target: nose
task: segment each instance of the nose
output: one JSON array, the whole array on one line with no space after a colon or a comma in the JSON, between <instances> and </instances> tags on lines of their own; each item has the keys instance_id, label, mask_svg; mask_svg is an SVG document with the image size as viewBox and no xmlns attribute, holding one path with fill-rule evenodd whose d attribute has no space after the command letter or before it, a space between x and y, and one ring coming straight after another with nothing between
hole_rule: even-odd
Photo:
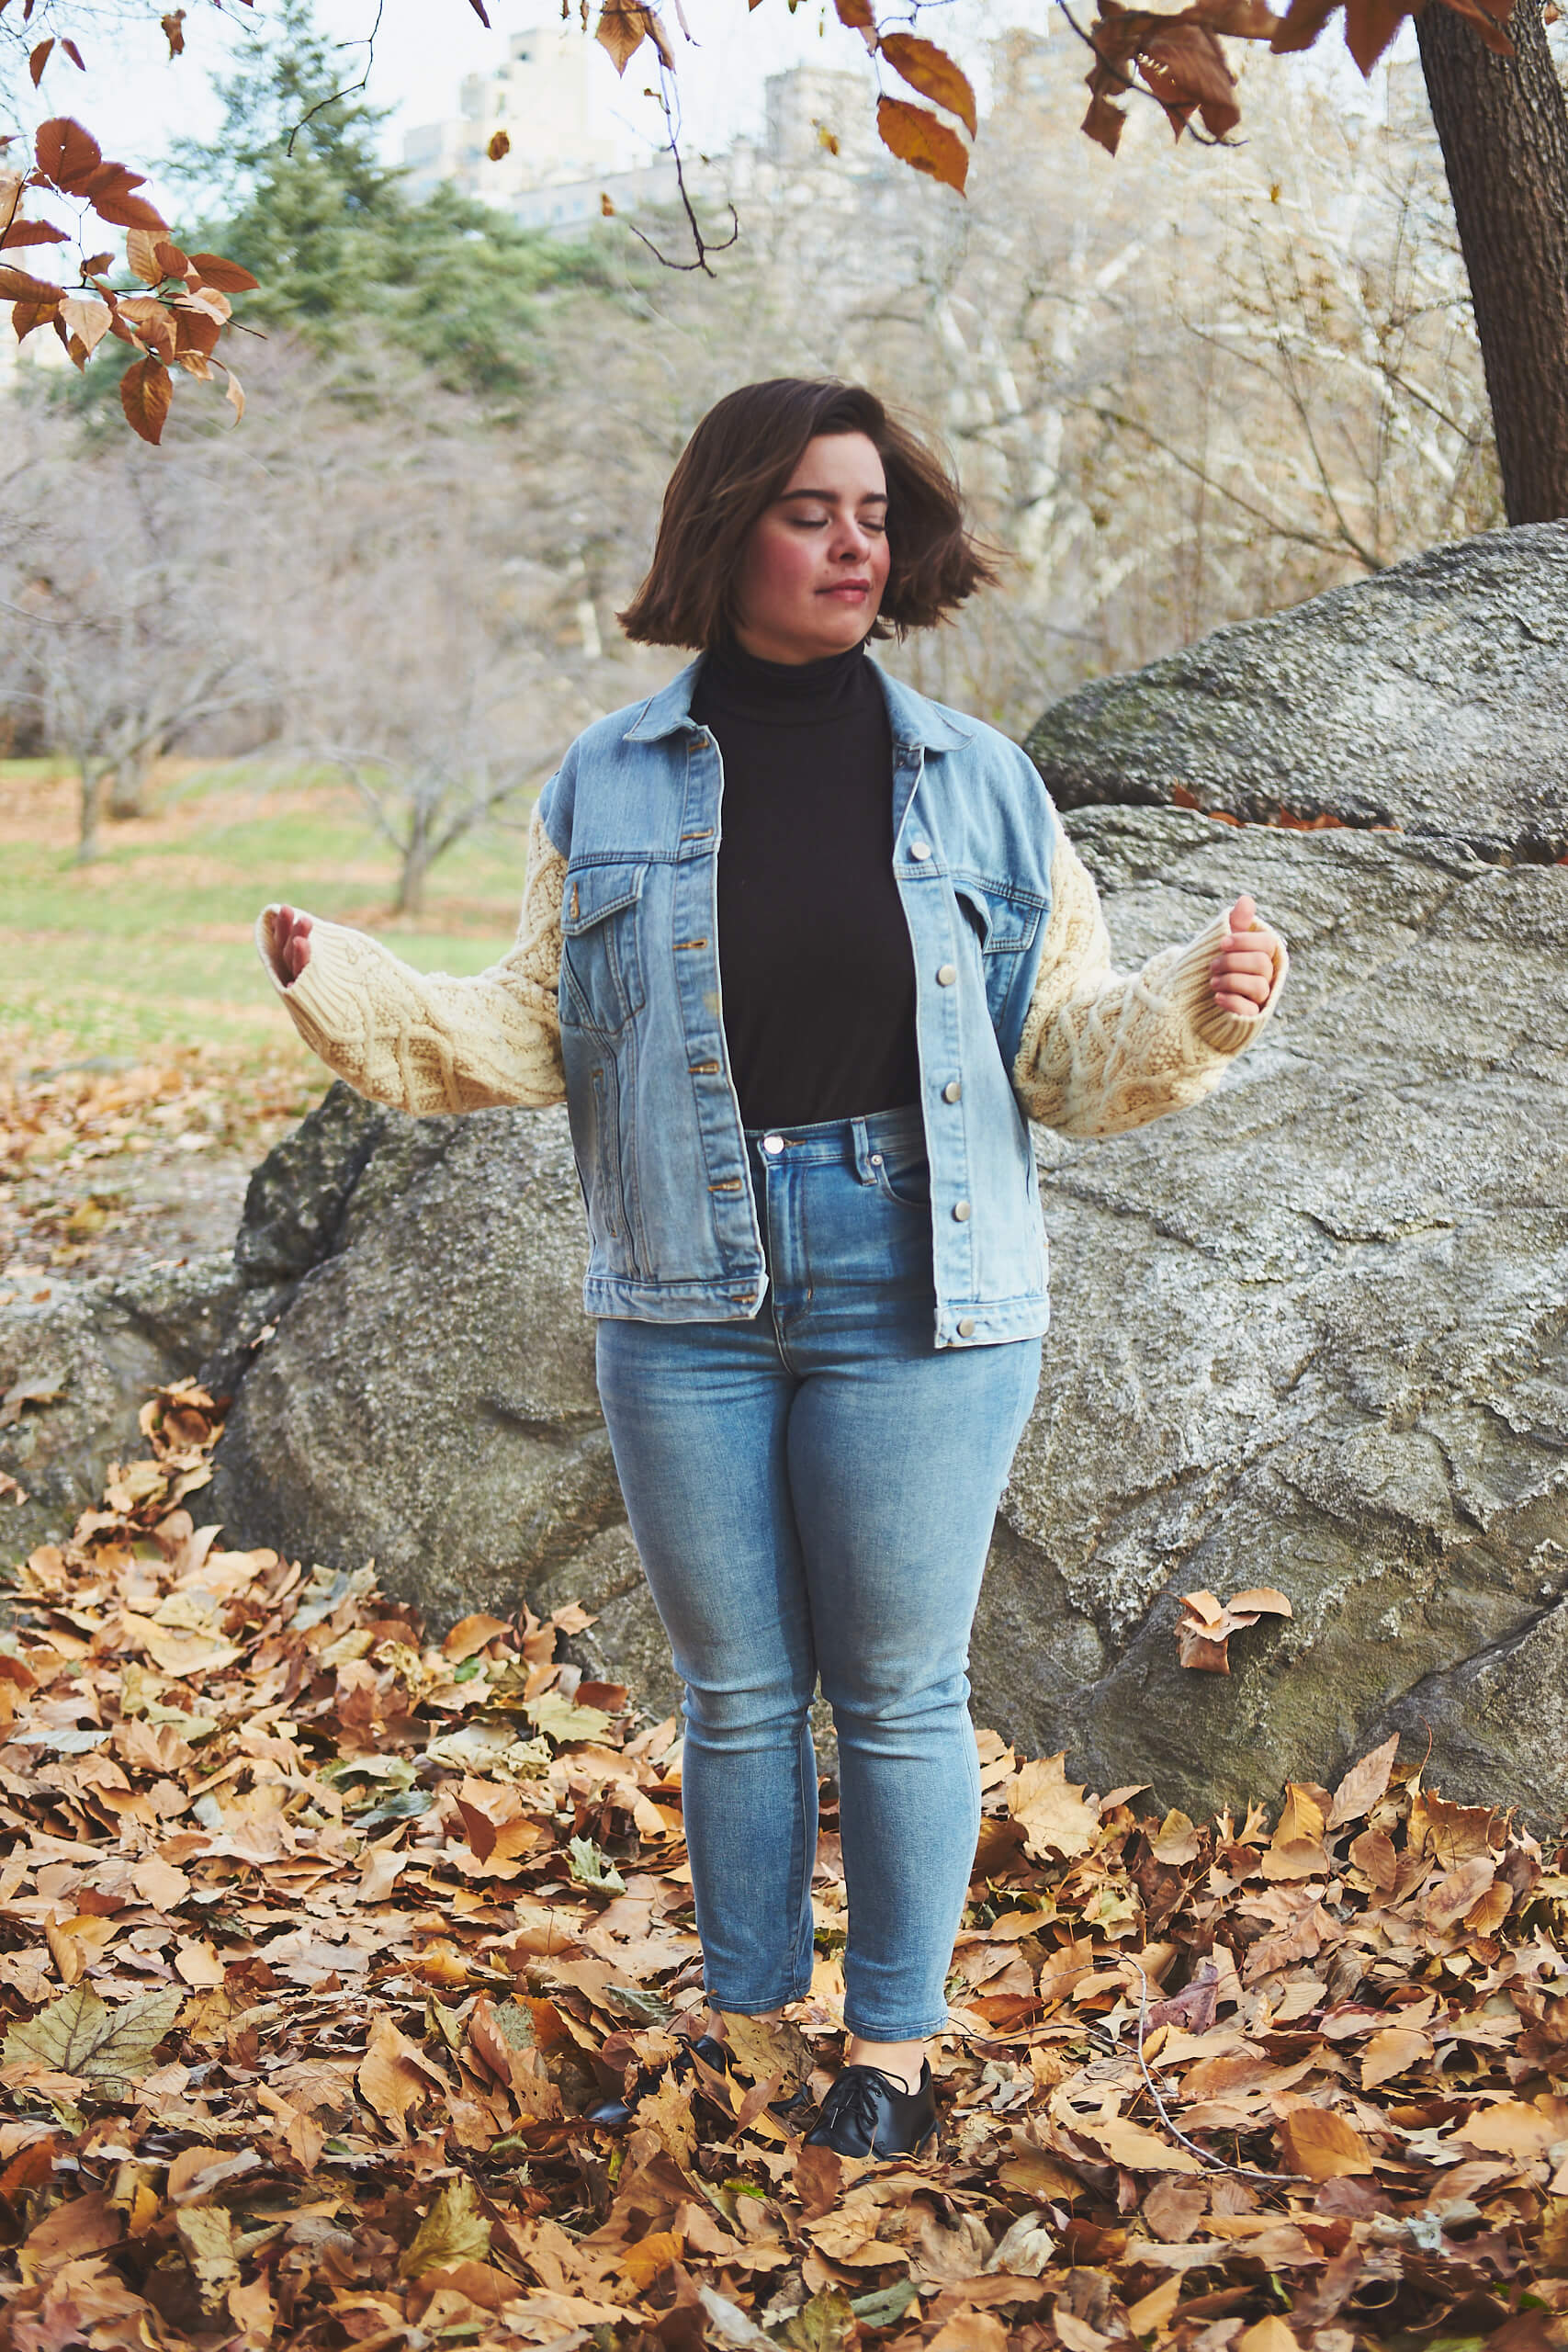
<instances>
[{"instance_id":1,"label":"nose","mask_svg":"<svg viewBox=\"0 0 1568 2352\"><path fill-rule=\"evenodd\" d=\"M869 554L872 543L870 535L855 517L845 517L835 538L834 556L840 562L863 563Z\"/></svg>"}]
</instances>

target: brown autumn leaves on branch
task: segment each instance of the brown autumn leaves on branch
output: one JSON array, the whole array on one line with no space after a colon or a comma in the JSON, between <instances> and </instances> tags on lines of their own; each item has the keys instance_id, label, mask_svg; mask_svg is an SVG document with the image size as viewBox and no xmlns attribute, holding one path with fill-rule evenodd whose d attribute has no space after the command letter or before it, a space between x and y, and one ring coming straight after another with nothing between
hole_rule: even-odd
<instances>
[{"instance_id":1,"label":"brown autumn leaves on branch","mask_svg":"<svg viewBox=\"0 0 1568 2352\"><path fill-rule=\"evenodd\" d=\"M1098 19L1090 28L1079 23L1066 0L1060 0L1064 14L1096 58L1087 80L1092 99L1081 128L1114 155L1126 118L1122 100L1141 86L1162 106L1178 139L1196 113L1211 140L1224 139L1241 120L1235 83L1219 37L1266 41L1278 53L1313 46L1337 8L1344 6L1347 46L1365 75L1390 45L1404 20L1435 0L1292 0L1282 17L1259 0L1199 0L1177 12L1123 6L1121 0L1098 0ZM963 192L971 152L943 115L953 116L974 141L977 129L975 91L960 66L937 45L902 28L882 31L871 0L833 0L840 22L861 36L870 52L941 112L882 93L877 101L877 130L884 143L899 160ZM596 35L622 73L646 40L671 70L675 56L657 10L636 0L604 0ZM1510 55L1512 46L1503 29L1513 0L1442 0L1468 19L1493 51Z\"/></svg>"},{"instance_id":2,"label":"brown autumn leaves on branch","mask_svg":"<svg viewBox=\"0 0 1568 2352\"><path fill-rule=\"evenodd\" d=\"M76 202L79 275L74 287L0 259L0 299L10 299L17 339L50 327L81 370L112 335L139 354L120 380L126 420L147 442L159 443L170 410L175 369L207 382L220 373L238 422L244 398L233 372L215 350L231 320L230 296L256 286L249 272L214 254L185 254L141 189L145 176L105 158L93 136L72 118L52 118L38 130L32 170L8 166L9 140L0 140L0 252L68 243L72 233L43 214L21 209L35 194ZM1162 107L1177 139L1199 119L1195 137L1224 141L1241 119L1235 78L1221 42L1224 38L1267 41L1276 52L1309 48L1341 6L1348 50L1365 74L1423 4L1453 6L1495 52L1512 53L1505 25L1514 0L1292 0L1281 17L1260 0L1198 0L1174 13L1098 0L1098 19L1085 27L1064 0L1063 12L1094 55L1084 131L1114 155L1126 118L1125 99L1141 89ZM840 20L927 106L881 91L876 127L886 147L903 163L963 193L978 119L974 90L963 70L942 48L905 27L882 29L871 0L833 0ZM656 49L662 70L675 70L675 52L657 10L639 0L603 0L595 33L620 74L647 43ZM148 291L130 295L113 287L114 250L96 250L102 227L127 231L125 265ZM37 43L28 62L36 87L56 46L85 71L75 42L53 38ZM183 51L183 8L162 19L173 59ZM483 0L469 1L487 25Z\"/></svg>"},{"instance_id":3,"label":"brown autumn leaves on branch","mask_svg":"<svg viewBox=\"0 0 1568 2352\"><path fill-rule=\"evenodd\" d=\"M140 193L145 176L103 156L97 143L79 122L57 117L39 126L34 144L34 168L25 175L0 165L0 251L68 243L73 233L41 214L23 214L22 203L32 190L75 204L80 266L76 288L0 261L0 294L11 298L13 324L18 342L41 328L51 328L78 369L84 369L106 337L115 336L141 355L120 379L120 399L128 422L142 438L158 444L168 414L175 368L205 381L220 372L238 422L244 402L238 379L214 351L231 314L229 295L256 287L251 273L214 254L186 254L174 243L161 213ZM96 250L104 227L126 231L126 266L149 291L136 296L116 290L108 274L116 265L113 250Z\"/></svg>"}]
</instances>

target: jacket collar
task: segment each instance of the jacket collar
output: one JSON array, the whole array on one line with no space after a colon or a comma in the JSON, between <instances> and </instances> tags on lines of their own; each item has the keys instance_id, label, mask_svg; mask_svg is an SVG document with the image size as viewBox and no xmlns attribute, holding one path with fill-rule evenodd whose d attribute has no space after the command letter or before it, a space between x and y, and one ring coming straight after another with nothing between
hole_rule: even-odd
<instances>
[{"instance_id":1,"label":"jacket collar","mask_svg":"<svg viewBox=\"0 0 1568 2352\"><path fill-rule=\"evenodd\" d=\"M901 745L917 745L931 751L956 750L972 740L975 729L891 675L873 660L872 664L886 700L894 739ZM700 655L642 706L622 739L627 741L658 741L692 727L691 703L700 664Z\"/></svg>"}]
</instances>

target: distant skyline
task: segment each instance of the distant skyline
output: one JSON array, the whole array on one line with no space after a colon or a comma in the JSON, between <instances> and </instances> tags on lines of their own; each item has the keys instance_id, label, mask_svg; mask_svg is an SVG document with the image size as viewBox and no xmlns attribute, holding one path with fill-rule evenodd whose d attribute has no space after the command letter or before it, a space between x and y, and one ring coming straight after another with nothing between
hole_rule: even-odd
<instances>
[{"instance_id":1,"label":"distant skyline","mask_svg":"<svg viewBox=\"0 0 1568 2352\"><path fill-rule=\"evenodd\" d=\"M211 138L221 122L214 80L231 70L249 27L265 26L267 6L222 8L187 0L183 56L171 61L155 15L112 33L83 28L80 40L88 71L80 74L57 47L37 96L25 89L26 113L14 126L27 132L48 114L75 115L91 129L105 152L150 173L149 195L159 200L158 164L176 137ZM501 64L512 34L559 18L558 0L488 0L492 28L485 29L467 0L385 0L371 54L366 39L377 19L376 0L316 0L316 18L327 38L342 45L345 85L368 74L366 96L392 113L382 136L388 161L400 162L404 131L457 114L460 79ZM792 17L784 0L764 0L750 12L744 0L682 0L694 41L685 40L671 0L660 15L676 52L683 146L690 153L718 150L762 125L762 85L767 75L807 61L865 73L864 51L821 0L804 0ZM654 52L645 48L618 80L610 59L586 33L604 107L631 144L645 150L663 142L660 109L643 93L657 77L647 69ZM958 32L954 11L944 11L942 31L950 39ZM1032 17L1031 0L1017 0L1016 15ZM983 8L971 4L962 14L979 17Z\"/></svg>"},{"instance_id":2,"label":"distant skyline","mask_svg":"<svg viewBox=\"0 0 1568 2352\"><path fill-rule=\"evenodd\" d=\"M175 211L183 209L173 189L160 185L159 164L176 136L210 139L221 121L214 81L230 69L249 27L265 26L270 12L265 0L254 11L242 0L186 0L184 56L171 61L155 15L115 31L80 29L88 73L78 74L57 46L38 92L8 93L8 107L27 110L2 124L26 132L49 113L76 115L91 129L105 152L150 173L149 196ZM316 0L316 18L326 37L341 45L345 86L368 74L366 95L389 114L382 138L388 162L400 164L406 130L456 115L463 75L500 65L513 34L559 18L559 0L487 0L493 23L487 30L466 0L383 0L378 23L377 0ZM761 130L766 76L807 62L866 75L868 107L872 85L862 43L839 24L830 0L802 0L792 16L784 0L682 0L694 41L682 36L676 0L666 0L660 13L676 52L683 152L693 158ZM948 47L971 74L983 109L987 102L985 42L1012 24L1046 34L1069 83L1082 80L1081 50L1050 0L949 0L921 16L921 28ZM583 35L604 109L630 145L647 151L663 142L661 113L649 96L650 49L639 53L621 79L591 32ZM1316 50L1277 65L1337 84L1350 106L1369 102L1334 28ZM1414 57L1413 28L1404 24L1391 56Z\"/></svg>"}]
</instances>

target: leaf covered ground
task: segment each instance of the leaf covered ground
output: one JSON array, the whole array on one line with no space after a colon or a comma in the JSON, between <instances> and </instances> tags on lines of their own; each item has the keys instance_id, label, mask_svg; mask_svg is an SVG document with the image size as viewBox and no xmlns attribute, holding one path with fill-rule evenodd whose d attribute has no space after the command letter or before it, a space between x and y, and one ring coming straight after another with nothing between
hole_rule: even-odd
<instances>
[{"instance_id":1,"label":"leaf covered ground","mask_svg":"<svg viewBox=\"0 0 1568 2352\"><path fill-rule=\"evenodd\" d=\"M1153 1818L1132 1789L1097 1797L982 1734L985 1822L937 2064L943 2131L934 2160L863 2166L791 2138L768 2104L802 2080L824 2087L840 2052L844 1894L830 1802L816 1874L819 1960L812 1996L778 2029L736 2022L734 2080L665 2081L618 2141L581 2111L671 2052L670 2026L700 2001L675 1724L638 1724L618 1686L585 1684L559 1653L584 1616L470 1618L436 1645L373 1580L223 1547L199 1509L219 1411L188 1384L146 1408L147 1458L112 1472L103 1507L19 1570L16 1624L0 1640L0 2329L17 2352L226 2346L615 2347L890 2346L954 2352L1141 2345L1205 2351L1527 2351L1568 2343L1568 1876L1506 1814L1447 1803L1389 1747L1362 1759L1335 1789L1292 1785L1277 1817Z\"/></svg>"},{"instance_id":2,"label":"leaf covered ground","mask_svg":"<svg viewBox=\"0 0 1568 2352\"><path fill-rule=\"evenodd\" d=\"M69 1035L18 1039L0 1031L0 1308L16 1302L43 1304L60 1283L231 1247L254 1165L315 1099L319 1090L290 1057L254 1057L243 1070L213 1045L169 1046L154 1060L78 1054Z\"/></svg>"}]
</instances>

